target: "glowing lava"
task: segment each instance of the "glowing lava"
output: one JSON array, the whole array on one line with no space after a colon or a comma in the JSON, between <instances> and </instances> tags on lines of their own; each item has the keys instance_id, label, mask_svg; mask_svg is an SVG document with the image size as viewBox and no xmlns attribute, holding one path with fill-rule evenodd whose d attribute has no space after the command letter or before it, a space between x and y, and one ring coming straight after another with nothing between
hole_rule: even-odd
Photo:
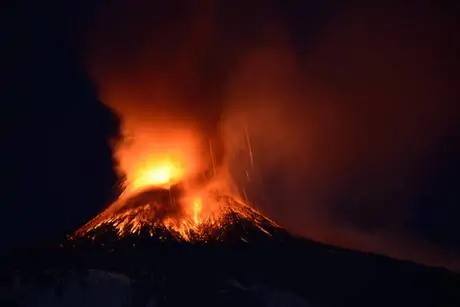
<instances>
[{"instance_id":1,"label":"glowing lava","mask_svg":"<svg viewBox=\"0 0 460 307\"><path fill-rule=\"evenodd\" d=\"M173 161L170 159L165 159L165 160L151 163L154 165L147 165L143 168L139 168L134 175L134 179L129 183L129 190L139 190L143 188L149 187L162 186L168 187L173 184L179 181L184 176L185 172L184 167L182 167L178 161Z\"/></svg>"},{"instance_id":2,"label":"glowing lava","mask_svg":"<svg viewBox=\"0 0 460 307\"><path fill-rule=\"evenodd\" d=\"M193 203L193 219L196 225L198 225L200 222L199 217L202 207L202 202L200 198L197 198Z\"/></svg>"},{"instance_id":3,"label":"glowing lava","mask_svg":"<svg viewBox=\"0 0 460 307\"><path fill-rule=\"evenodd\" d=\"M229 233L235 232L242 242L249 242L247 229L252 229L264 237L271 237L274 231L281 229L278 225L261 214L246 204L241 202L230 196L216 196L210 210L200 198L195 199L191 208L191 213L187 213L182 204L178 203L173 199L167 199L167 195L171 192L165 189L158 189L144 192L129 199L117 209L109 208L77 231L76 237L87 237L97 241L108 233L112 233L119 238L125 238L147 236L162 241L172 240L183 242L216 242L223 241L227 238Z\"/></svg>"},{"instance_id":4,"label":"glowing lava","mask_svg":"<svg viewBox=\"0 0 460 307\"><path fill-rule=\"evenodd\" d=\"M77 231L76 236L89 237L96 241L100 234L113 233L120 238L135 236L148 236L161 240L170 240L196 242L222 241L236 224L242 229L251 228L264 236L271 236L272 230L279 227L273 222L240 200L229 188L228 177L217 175L204 182L200 181L196 182L193 178L184 176L179 163L174 163L172 159L157 161L163 163L154 163L151 168L138 168L139 177L129 183L127 193L122 194L120 198L100 214ZM247 243L248 239L241 233L241 240Z\"/></svg>"},{"instance_id":5,"label":"glowing lava","mask_svg":"<svg viewBox=\"0 0 460 307\"><path fill-rule=\"evenodd\" d=\"M76 237L88 237L96 240L101 235L112 233L121 238L128 236L148 236L163 240L173 239L177 241L201 242L220 241L237 223L241 229L257 229L258 234L271 236L270 230L278 226L248 205L242 202L235 191L228 173L221 167L217 172L212 161L203 161L203 153L199 150L200 138L191 130L154 129L146 123L138 122L133 134L133 138L115 149L115 157L119 164L119 171L126 179L123 192L118 200L76 232ZM213 169L212 176L206 175L209 169ZM240 230L241 234L247 230ZM241 238L245 242L249 240Z\"/></svg>"},{"instance_id":6,"label":"glowing lava","mask_svg":"<svg viewBox=\"0 0 460 307\"><path fill-rule=\"evenodd\" d=\"M160 128L147 121L128 121L130 130L124 132L126 138L114 148L114 157L118 164L118 170L121 176L125 177L123 197L130 197L141 191L149 188L160 187L167 188L189 177L193 176L203 168L202 156L200 153L200 139L199 135L189 128L171 128L167 126Z\"/></svg>"}]
</instances>

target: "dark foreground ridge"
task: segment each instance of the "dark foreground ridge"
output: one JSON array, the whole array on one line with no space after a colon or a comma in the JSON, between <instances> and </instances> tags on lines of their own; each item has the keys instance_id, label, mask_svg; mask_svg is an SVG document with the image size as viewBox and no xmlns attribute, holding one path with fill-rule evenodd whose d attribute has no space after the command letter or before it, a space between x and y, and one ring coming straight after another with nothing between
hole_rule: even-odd
<instances>
[{"instance_id":1,"label":"dark foreground ridge","mask_svg":"<svg viewBox=\"0 0 460 307\"><path fill-rule=\"evenodd\" d=\"M63 272L93 269L124 274L135 280L139 287L162 289L177 301L177 305L189 303L193 293L207 291L213 292L218 285L226 280L235 279L243 283L254 281L264 282L274 287L286 289L322 306L387 306L405 302L413 306L460 306L460 281L458 275L443 269L425 267L413 263L395 260L380 256L350 251L291 236L283 230L283 234L268 240L252 240L247 243L240 240L211 242L206 244L185 243L174 240L156 241L150 236L137 236L113 237L104 244L90 239L68 240L60 244L42 248L17 251L3 264L10 274L19 271L32 276L51 270ZM189 297L182 303L179 297ZM181 292L189 294L181 296Z\"/></svg>"},{"instance_id":2,"label":"dark foreground ridge","mask_svg":"<svg viewBox=\"0 0 460 307\"><path fill-rule=\"evenodd\" d=\"M241 284L263 283L275 289L285 289L319 306L389 306L403 303L412 306L460 306L460 280L458 275L440 268L430 268L408 262L395 260L381 256L351 251L322 244L294 236L248 206L240 205L225 197L222 223L217 226L205 226L197 234L190 233L185 238L161 223L164 217L173 214L175 210L158 213L154 200L171 202L169 194L162 191L149 191L131 199L110 217L96 218L85 231L79 232L59 243L32 249L17 250L3 263L7 278L11 282L18 273L23 278L36 279L39 284L51 279L49 271L65 277L72 272L86 272L93 270L122 274L130 279L137 294L135 300L142 307L153 290L163 299L161 306L182 306L186 305L213 306L260 306L249 300L233 299L238 295L232 294L223 301L222 286L234 279ZM121 233L119 225L125 225L123 229L134 230Z\"/></svg>"}]
</instances>

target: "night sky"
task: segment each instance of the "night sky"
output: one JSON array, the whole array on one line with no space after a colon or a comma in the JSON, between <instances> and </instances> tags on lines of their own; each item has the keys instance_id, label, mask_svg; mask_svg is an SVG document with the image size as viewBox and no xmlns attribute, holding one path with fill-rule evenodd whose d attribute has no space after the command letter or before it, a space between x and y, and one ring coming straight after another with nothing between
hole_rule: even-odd
<instances>
[{"instance_id":1,"label":"night sky","mask_svg":"<svg viewBox=\"0 0 460 307\"><path fill-rule=\"evenodd\" d=\"M101 1L54 1L18 3L2 12L1 35L2 46L0 95L2 120L1 137L2 184L0 189L2 245L9 247L38 243L59 238L70 233L94 216L117 196L117 178L110 144L119 136L122 119L107 107L104 98L123 94L136 101L133 108L155 110L167 109L193 118L206 133L212 134L219 122L241 106L233 101L256 101L244 115L251 118L254 147L258 165L257 180L247 186L259 209L295 233L326 242L460 269L460 236L460 139L457 10L438 1L372 1L273 1L196 1L196 5L186 1L132 1L114 1L111 6ZM172 105L154 104L151 87L165 89L162 97L169 97ZM188 35L191 28L200 35ZM193 51L179 52L185 46ZM203 22L193 28L196 19ZM205 7L209 12L200 17Z\"/></svg>"}]
</instances>

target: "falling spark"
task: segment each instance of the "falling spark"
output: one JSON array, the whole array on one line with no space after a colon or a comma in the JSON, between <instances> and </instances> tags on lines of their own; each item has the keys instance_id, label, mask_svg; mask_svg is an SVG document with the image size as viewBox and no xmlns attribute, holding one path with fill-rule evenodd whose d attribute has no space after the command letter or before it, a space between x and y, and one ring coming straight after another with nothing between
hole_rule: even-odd
<instances>
[{"instance_id":1,"label":"falling spark","mask_svg":"<svg viewBox=\"0 0 460 307\"><path fill-rule=\"evenodd\" d=\"M251 181L250 174L248 170L246 169L244 169L245 174L248 181Z\"/></svg>"},{"instance_id":2,"label":"falling spark","mask_svg":"<svg viewBox=\"0 0 460 307\"><path fill-rule=\"evenodd\" d=\"M247 203L248 199L247 193L245 188L242 189L243 193L244 199Z\"/></svg>"},{"instance_id":3,"label":"falling spark","mask_svg":"<svg viewBox=\"0 0 460 307\"><path fill-rule=\"evenodd\" d=\"M246 141L249 153L250 162L252 170L253 168L254 170L254 161L253 152L249 135L246 123L244 126L245 128L245 133Z\"/></svg>"}]
</instances>

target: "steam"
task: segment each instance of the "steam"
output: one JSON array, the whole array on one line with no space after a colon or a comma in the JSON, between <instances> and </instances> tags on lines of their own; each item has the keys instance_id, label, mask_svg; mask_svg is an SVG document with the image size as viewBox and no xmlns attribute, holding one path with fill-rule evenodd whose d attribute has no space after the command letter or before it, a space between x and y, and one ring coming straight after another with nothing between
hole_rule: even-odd
<instances>
[{"instance_id":1,"label":"steam","mask_svg":"<svg viewBox=\"0 0 460 307\"><path fill-rule=\"evenodd\" d=\"M454 55L449 53L450 23L442 23L427 8L417 7L413 13L390 4L377 10L363 6L343 10L330 18L314 37L303 39L310 48L300 48L291 37L296 30L289 27L287 17L277 12L274 6L249 14L232 10L233 5L199 1L194 5L185 3L180 11L166 3L114 6L105 10L99 18L89 39L88 62L93 76L99 86L103 101L118 112L128 130L135 130L140 118L148 125L161 122L163 127L193 129L202 137L201 154L208 154L210 139L219 165L227 167L248 198L267 215L295 233L325 242L433 264L456 266L455 258L426 243L411 227L415 207L412 196L419 188L415 170L423 153L458 120L452 84L448 84L450 61ZM247 4L248 11L255 3Z\"/></svg>"}]
</instances>

